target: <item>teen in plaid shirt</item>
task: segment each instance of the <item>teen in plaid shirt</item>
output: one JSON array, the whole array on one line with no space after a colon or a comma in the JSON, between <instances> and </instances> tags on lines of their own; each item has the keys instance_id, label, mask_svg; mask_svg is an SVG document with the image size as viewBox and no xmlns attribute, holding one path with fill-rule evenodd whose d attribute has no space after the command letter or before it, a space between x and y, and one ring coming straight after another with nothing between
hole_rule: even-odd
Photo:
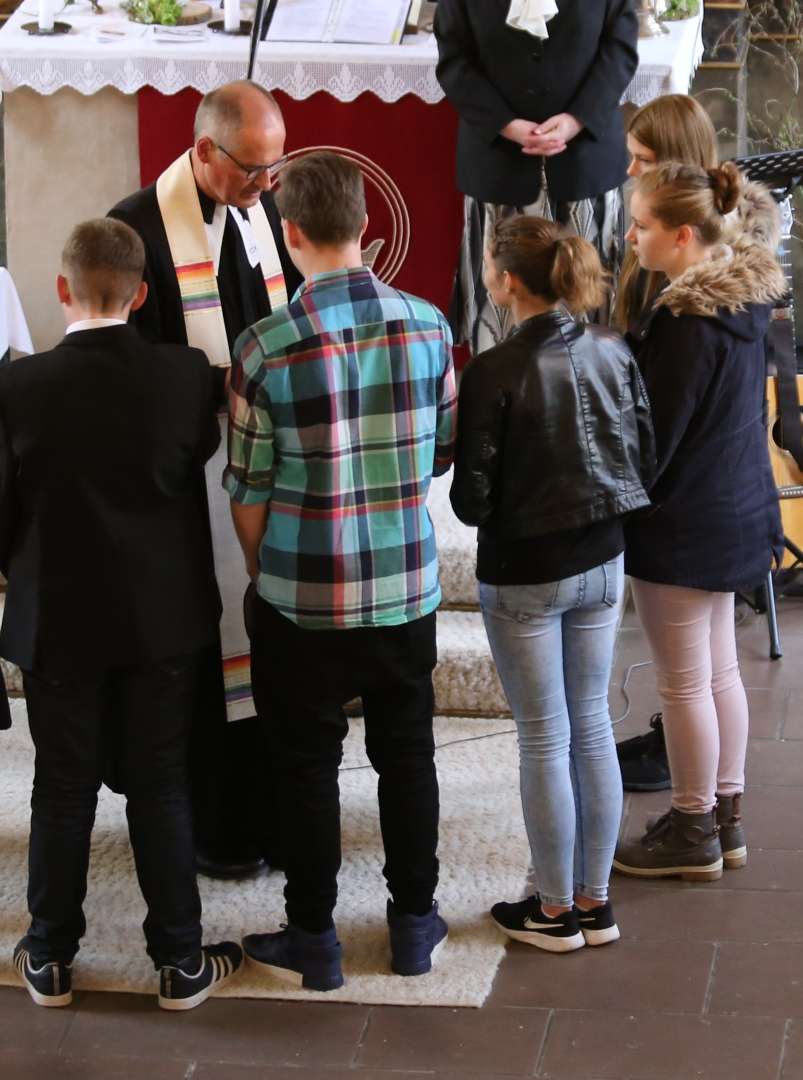
<instances>
[{"instance_id":1,"label":"teen in plaid shirt","mask_svg":"<svg viewBox=\"0 0 803 1080\"><path fill-rule=\"evenodd\" d=\"M451 464L455 422L455 394L448 325L434 306L382 284L371 271L361 266L316 274L300 288L292 304L246 331L237 342L239 365L233 370L230 398L229 464L225 484L233 501L246 506L269 504L267 527L260 548L258 593L276 609L302 627L313 629L397 625L433 612L440 600L434 532L425 505L431 476L446 472Z\"/></svg>"},{"instance_id":2,"label":"teen in plaid shirt","mask_svg":"<svg viewBox=\"0 0 803 1080\"><path fill-rule=\"evenodd\" d=\"M384 285L362 264L360 242L366 223L363 180L357 166L329 152L303 156L285 170L277 197L289 252L306 279L289 305L251 328L239 339L230 395L230 461L223 480L256 594L250 602L252 661L259 713L266 718L277 755L285 857L287 928L276 933L249 935L243 943L251 960L278 975L319 991L342 986L340 949L333 920L340 855L338 770L347 723L342 706L354 696L362 696L368 757L378 773L393 970L409 976L429 971L435 950L446 940L446 926L433 899L437 880L438 789L433 757L431 674L436 661L435 610L440 600L434 531L425 506L431 476L447 471L452 460L456 406L450 332L434 306Z\"/></svg>"}]
</instances>

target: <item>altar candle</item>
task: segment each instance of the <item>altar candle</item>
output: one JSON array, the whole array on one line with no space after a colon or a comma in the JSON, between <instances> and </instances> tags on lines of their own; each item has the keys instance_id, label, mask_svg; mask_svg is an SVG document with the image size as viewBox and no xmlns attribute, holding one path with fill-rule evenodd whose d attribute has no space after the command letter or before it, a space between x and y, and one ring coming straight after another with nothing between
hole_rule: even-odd
<instances>
[{"instance_id":1,"label":"altar candle","mask_svg":"<svg viewBox=\"0 0 803 1080\"><path fill-rule=\"evenodd\" d=\"M39 29L43 31L52 31L54 27L55 5L55 0L39 0L38 9L38 21Z\"/></svg>"},{"instance_id":2,"label":"altar candle","mask_svg":"<svg viewBox=\"0 0 803 1080\"><path fill-rule=\"evenodd\" d=\"M230 32L239 30L241 19L241 11L240 0L224 0L224 29Z\"/></svg>"}]
</instances>

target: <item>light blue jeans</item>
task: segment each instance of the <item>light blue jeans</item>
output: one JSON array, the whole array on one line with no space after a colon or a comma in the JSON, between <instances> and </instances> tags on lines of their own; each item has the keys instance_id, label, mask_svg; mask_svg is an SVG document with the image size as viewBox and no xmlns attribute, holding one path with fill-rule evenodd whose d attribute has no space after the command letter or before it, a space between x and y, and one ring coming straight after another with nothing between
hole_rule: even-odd
<instances>
[{"instance_id":1,"label":"light blue jeans","mask_svg":"<svg viewBox=\"0 0 803 1080\"><path fill-rule=\"evenodd\" d=\"M479 594L486 630L500 678L517 725L523 812L531 850L536 886L544 904L571 906L574 893L605 901L622 808L622 784L607 702L623 577L623 556L581 574L552 583L536 585L480 585Z\"/></svg>"}]
</instances>

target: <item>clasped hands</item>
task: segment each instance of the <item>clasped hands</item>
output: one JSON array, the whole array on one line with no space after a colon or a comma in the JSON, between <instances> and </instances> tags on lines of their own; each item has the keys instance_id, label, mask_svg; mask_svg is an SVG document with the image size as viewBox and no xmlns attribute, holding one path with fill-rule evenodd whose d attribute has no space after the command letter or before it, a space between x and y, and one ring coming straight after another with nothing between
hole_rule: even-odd
<instances>
[{"instance_id":1,"label":"clasped hands","mask_svg":"<svg viewBox=\"0 0 803 1080\"><path fill-rule=\"evenodd\" d=\"M584 125L569 113L560 113L540 123L519 119L512 120L499 132L502 136L520 145L524 154L532 156L553 156L564 151L569 141L581 131Z\"/></svg>"}]
</instances>

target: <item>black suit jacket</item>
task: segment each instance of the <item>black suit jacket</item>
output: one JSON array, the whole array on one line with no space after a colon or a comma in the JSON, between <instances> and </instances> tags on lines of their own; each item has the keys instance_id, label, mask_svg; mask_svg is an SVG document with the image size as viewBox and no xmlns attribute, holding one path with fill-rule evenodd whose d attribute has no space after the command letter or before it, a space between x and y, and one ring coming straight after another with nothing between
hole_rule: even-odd
<instances>
[{"instance_id":1,"label":"black suit jacket","mask_svg":"<svg viewBox=\"0 0 803 1080\"><path fill-rule=\"evenodd\" d=\"M457 156L457 185L462 192L484 202L523 207L534 201L541 185L541 167L544 162L550 194L557 200L570 201L595 196L620 185L626 179L627 155L619 100L636 71L638 27L633 0L558 0L559 13L547 23L548 37L545 41L505 24L511 0L439 0L435 22L439 51L437 77L460 117ZM539 123L560 112L569 112L586 126L561 154L547 158L525 156L519 146L497 133L516 117Z\"/></svg>"},{"instance_id":2,"label":"black suit jacket","mask_svg":"<svg viewBox=\"0 0 803 1080\"><path fill-rule=\"evenodd\" d=\"M118 326L72 332L53 350L19 360L0 370L0 569L8 578L0 654L27 670L56 676L152 662L201 649L214 639L220 612L208 527L198 493L203 467L220 440L213 407L213 382L207 359L198 349L148 344L131 326Z\"/></svg>"}]
</instances>

